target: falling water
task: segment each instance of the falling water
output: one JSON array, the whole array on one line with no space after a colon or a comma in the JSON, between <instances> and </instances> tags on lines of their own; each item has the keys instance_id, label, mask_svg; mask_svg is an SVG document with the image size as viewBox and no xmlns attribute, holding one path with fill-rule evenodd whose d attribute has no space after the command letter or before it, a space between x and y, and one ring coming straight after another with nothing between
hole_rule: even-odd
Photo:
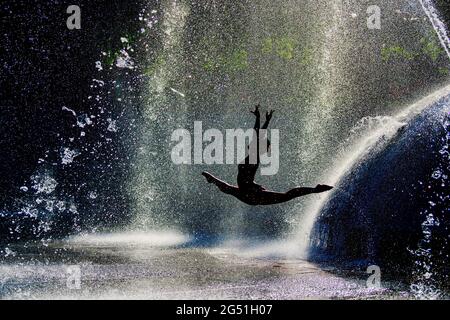
<instances>
[{"instance_id":1,"label":"falling water","mask_svg":"<svg viewBox=\"0 0 450 320\"><path fill-rule=\"evenodd\" d=\"M141 137L136 160L138 170L134 171L131 180L131 197L135 200L134 204L135 218L131 228L153 228L161 225L161 221L164 217L164 212L169 210L166 206L167 198L161 198L162 191L158 188L164 180L167 184L174 178L173 174L167 172L160 164L166 160L165 145L169 143L170 131L164 129L175 125L185 117L186 112L181 85L177 78L182 66L179 62L182 58L183 53L182 40L186 19L189 13L189 9L183 1L172 1L168 0L161 3L160 12L152 8L146 8L151 13L147 16L146 23L147 27L155 28L160 25L161 31L161 36L160 44L154 59L148 69L152 69L149 80L146 84L148 93L143 108L144 124L139 133ZM177 170L176 174L180 180L183 180L183 170ZM151 33L149 41L153 41L154 34Z\"/></svg>"},{"instance_id":2,"label":"falling water","mask_svg":"<svg viewBox=\"0 0 450 320\"><path fill-rule=\"evenodd\" d=\"M407 107L398 114L393 116L373 117L363 118L353 131L353 136L349 141L348 145L337 158L336 162L324 176L331 185L337 186L342 179L348 172L352 168L359 162L364 161L364 156L378 150L382 150L402 127L415 116L428 107L437 101L450 95L450 85L441 89L413 104ZM302 219L301 227L298 232L293 241L300 244L300 256L307 256L310 243L311 232L317 217L321 210L333 193L320 196L319 200L311 203L307 210L308 214Z\"/></svg>"},{"instance_id":3,"label":"falling water","mask_svg":"<svg viewBox=\"0 0 450 320\"><path fill-rule=\"evenodd\" d=\"M437 192L428 197L428 208L419 213L425 218L421 225L423 238L419 241L415 250L409 249L414 258L415 268L413 272L413 281L411 285L411 291L418 299L439 299L445 295L439 288L439 281L435 278L439 275L436 269L436 264L434 260L435 251L432 244L436 227L440 226L440 219L445 218L446 211L439 212L439 210L436 206L441 203L445 209L450 196L444 192L442 193ZM449 156L450 126L449 110L442 119L442 123L445 135L441 140L442 144L439 153L441 156L441 162L430 177L443 187L448 186L448 177L446 173L448 168ZM445 239L443 246L449 246L448 239ZM447 106L450 101L447 99ZM448 275L444 276L448 279Z\"/></svg>"},{"instance_id":4,"label":"falling water","mask_svg":"<svg viewBox=\"0 0 450 320\"><path fill-rule=\"evenodd\" d=\"M236 166L175 166L170 161L171 133L178 128L192 129L193 121L203 121L203 127L221 129L252 126L249 110L255 102L276 110L273 126L282 132L280 172L275 176L258 178L261 183L273 189L282 191L297 185L314 185L318 183L333 183L333 175L322 177L328 168L333 168L333 158L348 137L348 133L363 117L376 117L381 114L394 115L417 94L430 92L431 87L445 82L439 72L444 72L447 65L442 62L439 46L424 21L423 10L408 1L399 1L395 6L389 1L378 1L384 11L383 30L367 30L367 6L356 1L283 1L275 3L263 0L255 2L244 1L238 6L220 5L214 1L203 4L186 1L166 1L156 8L147 8L148 13L155 11L148 20L154 31L142 40L156 48L152 53L137 60L147 71L147 97L142 107L143 119L137 134L140 141L131 178L128 182L135 220L132 228L172 228L195 234L202 233L228 238L255 236L259 238L285 238L290 230L306 234L304 221L314 216L314 208L322 201L320 196L312 196L297 202L271 208L250 208L213 191L201 178L201 170L211 171L231 183L235 182ZM428 84L423 82L423 74L435 79ZM416 56L429 61L426 66Z\"/></svg>"},{"instance_id":5,"label":"falling water","mask_svg":"<svg viewBox=\"0 0 450 320\"><path fill-rule=\"evenodd\" d=\"M413 273L415 278L411 286L411 290L416 297L420 299L437 299L443 294L436 285L433 262L433 251L430 244L432 240L434 227L439 226L439 219L435 217L433 213L436 199L429 200L430 208L420 213L426 217L422 224L423 237L420 241L416 250L409 250L415 259L416 268ZM441 43L447 54L450 60L450 40L447 34L447 29L445 25L441 20L432 0L419 0L431 23L438 36ZM446 133L444 140L444 144L440 152L442 156L442 164L448 163L448 144L449 136L448 132L449 128L448 114L444 119L443 125ZM447 177L441 173L442 168L437 168L433 173L432 177L435 179L440 179L443 186L447 183ZM440 196L436 201L446 201Z\"/></svg>"},{"instance_id":6,"label":"falling water","mask_svg":"<svg viewBox=\"0 0 450 320\"><path fill-rule=\"evenodd\" d=\"M127 253L130 246L167 247L189 243L214 244L219 240L251 256L288 255L307 258L311 232L318 214L333 193L309 196L280 206L250 207L220 193L205 182L200 173L205 169L235 184L237 166L214 165L178 166L171 162L171 133L178 128L192 129L193 121L202 121L204 129L213 128L220 129L252 127L252 116L248 111L257 103L276 110L272 126L281 131L280 170L275 177L258 177L258 182L273 190L284 191L297 185L308 186L325 183L337 186L352 167L365 161L369 153L384 149L400 129L416 115L438 100L450 94L449 75L450 42L444 26L431 0L385 0L363 1L359 0L311 1L298 0L218 1L164 0L148 3L137 18L143 26L134 45L125 37L119 38L128 49L117 52L110 67L112 77L134 70L139 88L134 87L135 83L117 83L106 77L92 80L95 86L102 87L113 83L114 89L122 90L139 102L132 127L120 132L121 120L102 114L111 105L100 103L108 95L115 96L106 89L103 97L95 96L100 105L97 117L77 114L76 110L63 106L62 111L74 119L74 128L83 130L79 137L84 137L88 128L105 121L105 132L132 136L121 139L135 142L126 158L130 165L125 178L111 181L125 184L132 220L126 231L120 226L119 232L76 236L70 239L72 244L81 246L122 246ZM53 171L41 165L20 190L25 194L18 215L7 213L12 222L26 217L39 221L35 237L54 227L52 219L63 219L62 212L67 212L76 233L81 231L80 208L71 197L58 197L56 190L61 183ZM419 294L425 292L433 256L427 247L438 221L429 208L424 214L422 247L411 252L418 257L417 281L412 288ZM65 146L60 149L55 166L68 166L78 161L85 151L95 154L103 141L98 140L93 149L85 148L81 151ZM381 6L383 16L381 31L367 29L367 8L368 4ZM101 190L91 189L86 195L87 201L96 199ZM17 253L6 246L0 253L9 259ZM92 64L100 72L109 67L98 61ZM100 171L115 175L108 162ZM444 179L437 167L432 179ZM107 211L98 214L103 221L109 218ZM104 197L111 207L115 205L114 198ZM448 155L448 141L441 153ZM136 91L143 92L142 97L134 97ZM115 156L104 161L118 162ZM95 187L102 184L94 180Z\"/></svg>"},{"instance_id":7,"label":"falling water","mask_svg":"<svg viewBox=\"0 0 450 320\"><path fill-rule=\"evenodd\" d=\"M432 0L419 0L431 23L438 36L441 43L447 54L450 60L450 40L447 34L447 29L445 25L439 17L438 11L434 5Z\"/></svg>"}]
</instances>

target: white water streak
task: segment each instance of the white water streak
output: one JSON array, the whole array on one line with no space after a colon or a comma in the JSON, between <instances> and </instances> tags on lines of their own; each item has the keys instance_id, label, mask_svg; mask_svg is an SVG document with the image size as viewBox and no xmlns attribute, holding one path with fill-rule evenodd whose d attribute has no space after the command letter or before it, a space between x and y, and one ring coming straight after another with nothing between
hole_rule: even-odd
<instances>
[{"instance_id":1,"label":"white water streak","mask_svg":"<svg viewBox=\"0 0 450 320\"><path fill-rule=\"evenodd\" d=\"M171 230L160 230L156 231L137 232L135 231L117 233L84 234L67 239L69 243L79 245L85 245L102 247L115 246L139 246L162 247L167 247L180 245L190 240L188 236L177 231Z\"/></svg>"},{"instance_id":2,"label":"white water streak","mask_svg":"<svg viewBox=\"0 0 450 320\"><path fill-rule=\"evenodd\" d=\"M432 0L419 0L420 3L431 23L438 36L441 43L447 54L450 60L450 39L449 39L446 26L440 18L436 8Z\"/></svg>"},{"instance_id":3,"label":"white water streak","mask_svg":"<svg viewBox=\"0 0 450 320\"><path fill-rule=\"evenodd\" d=\"M394 116L390 117L390 121L385 121L374 129L370 128L362 137L356 141L343 157L339 159L331 169L323 177L324 181L328 184L336 186L354 165L358 163L369 152L374 148L382 138L387 144L391 138L394 137L398 129L433 103L450 94L450 85L447 86L433 93L408 107L401 112ZM334 193L332 192L326 194L322 194L318 200L314 202L306 209L306 213L300 224L300 230L297 230L292 241L297 244L296 247L300 252L294 253L302 257L306 257L309 249L310 238L311 232L317 217L323 207Z\"/></svg>"}]
</instances>

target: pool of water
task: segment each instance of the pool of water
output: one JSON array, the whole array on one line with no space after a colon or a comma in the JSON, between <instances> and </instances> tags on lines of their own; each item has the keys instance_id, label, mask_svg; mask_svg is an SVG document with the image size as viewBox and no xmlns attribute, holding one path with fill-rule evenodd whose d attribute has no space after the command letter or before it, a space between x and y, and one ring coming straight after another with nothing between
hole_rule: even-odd
<instances>
[{"instance_id":1,"label":"pool of water","mask_svg":"<svg viewBox=\"0 0 450 320\"><path fill-rule=\"evenodd\" d=\"M391 284L382 283L380 288L367 287L368 275L363 272L358 272L346 275L333 269L325 269L304 260L297 259L259 258L240 254L239 250L228 248L179 248L175 244L179 236L147 237L139 236L140 242L130 235L121 235L115 238L101 236L82 238L36 245L23 245L9 246L0 263L0 298L5 299L201 299L393 299L409 298L408 293Z\"/></svg>"}]
</instances>

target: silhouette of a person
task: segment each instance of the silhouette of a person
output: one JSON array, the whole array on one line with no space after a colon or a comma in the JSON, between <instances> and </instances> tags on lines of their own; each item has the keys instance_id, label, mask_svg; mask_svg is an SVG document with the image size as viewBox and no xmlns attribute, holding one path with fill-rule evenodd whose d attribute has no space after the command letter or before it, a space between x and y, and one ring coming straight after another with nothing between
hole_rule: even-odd
<instances>
[{"instance_id":1,"label":"silhouette of a person","mask_svg":"<svg viewBox=\"0 0 450 320\"><path fill-rule=\"evenodd\" d=\"M297 187L284 193L276 192L268 190L254 181L260 162L260 141L259 137L260 125L260 114L259 105L255 107L255 111L250 111L255 115L256 119L254 128L256 132L256 138L251 142L257 144L256 151L256 163L252 163L253 157L251 151L255 149L249 148L249 152L243 163L238 164L237 186L231 185L215 177L211 174L207 172L202 173L209 183L215 184L221 192L231 195L249 205L269 205L283 203L299 197L314 193L320 193L331 190L333 187L320 184L313 188L303 187ZM266 113L266 120L261 129L267 129L273 114L273 110ZM270 151L270 141L267 139L267 148L264 152Z\"/></svg>"}]
</instances>

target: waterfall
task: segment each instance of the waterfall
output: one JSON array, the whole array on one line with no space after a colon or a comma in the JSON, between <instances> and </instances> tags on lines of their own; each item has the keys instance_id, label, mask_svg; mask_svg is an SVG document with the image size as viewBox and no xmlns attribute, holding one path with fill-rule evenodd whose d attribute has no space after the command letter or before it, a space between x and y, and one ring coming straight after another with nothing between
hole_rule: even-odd
<instances>
[{"instance_id":1,"label":"waterfall","mask_svg":"<svg viewBox=\"0 0 450 320\"><path fill-rule=\"evenodd\" d=\"M450 36L433 0L228 0L139 0L130 5L117 0L104 5L84 3L83 29L69 32L61 26L61 8L50 3L33 9L33 5L4 5L18 30L3 34L9 58L3 64L6 88L16 88L4 100L5 162L0 213L0 298L183 298L317 298L444 298L447 294L450 221L448 217L450 74ZM221 191L201 174L205 170L230 184L237 185L238 164L198 164L198 152L213 144L202 135L200 146L195 128L215 129L214 143L234 130L254 127L254 105L260 105L263 122L266 110L275 110L269 129L276 129L280 140L272 139L272 151L279 144L279 169L274 176L256 175L256 182L271 191L282 192L325 184L334 186L332 191L310 194L279 205L250 206ZM193 161L181 164L174 160L177 133L182 129L189 134ZM362 281L367 267L374 272L367 282ZM222 153L228 154L229 139L224 140ZM72 290L69 281L74 280L82 290ZM370 23L381 12L381 25Z\"/></svg>"},{"instance_id":2,"label":"waterfall","mask_svg":"<svg viewBox=\"0 0 450 320\"><path fill-rule=\"evenodd\" d=\"M411 286L411 290L416 297L420 299L438 299L442 293L436 288L433 270L433 253L430 244L433 237L433 227L439 226L439 221L433 214L434 201L430 201L431 204L429 210L424 210L425 219L422 224L422 229L423 237L420 241L416 250L409 250L414 257L417 269L413 271L415 278ZM447 33L447 28L440 18L432 0L419 0L431 23L438 36L441 43L447 54L450 60L450 40ZM448 116L444 120L443 125L447 136L443 139L446 143L440 153L444 155L448 147ZM433 174L433 178L438 179L442 179L442 185L446 183L445 179L435 173L440 172L438 168ZM446 163L448 159L443 156L442 162Z\"/></svg>"},{"instance_id":3,"label":"waterfall","mask_svg":"<svg viewBox=\"0 0 450 320\"><path fill-rule=\"evenodd\" d=\"M363 160L365 155L375 151L384 148L400 129L416 115L437 101L450 95L450 84L440 89L428 96L407 107L399 113L393 116L375 117L364 118L359 125L357 132L348 147L344 149L341 155L337 157L337 161L324 176L331 185L338 186L343 177L347 174L350 169ZM292 241L301 245L296 254L303 257L307 256L311 239L310 238L313 227L317 217L323 207L332 196L333 192L323 195L316 201L311 203L310 207L306 209L307 213L302 220L301 226L296 235Z\"/></svg>"},{"instance_id":4,"label":"waterfall","mask_svg":"<svg viewBox=\"0 0 450 320\"><path fill-rule=\"evenodd\" d=\"M432 0L419 0L421 5L422 6L430 21L439 38L439 39L450 60L450 40L447 33L447 29L445 25L439 17L437 10L434 5Z\"/></svg>"},{"instance_id":5,"label":"waterfall","mask_svg":"<svg viewBox=\"0 0 450 320\"><path fill-rule=\"evenodd\" d=\"M435 92L429 96L406 108L397 115L383 117L379 116L366 118L363 118L362 122L370 121L371 125L368 126L366 131L362 134L346 148L343 155L333 164L323 177L328 184L332 185L336 185L351 167L352 168L373 146L375 146L381 137L384 139L391 137L404 125L404 121L411 118L405 114L411 114L412 110L421 110L440 98L449 93L450 87L446 87ZM294 245L287 246L288 250L287 253L307 257L311 239L310 237L316 218L323 206L332 194L318 196L318 200L310 201L308 206L302 210L306 212L294 230L293 242L299 244L297 247ZM446 53L450 57L449 53L450 43L444 23L440 20L436 9L431 0L419 0L421 5L429 19L434 30L438 36L440 42ZM335 12L338 13L337 2L335 2ZM325 50L328 52L328 46Z\"/></svg>"},{"instance_id":6,"label":"waterfall","mask_svg":"<svg viewBox=\"0 0 450 320\"><path fill-rule=\"evenodd\" d=\"M129 183L129 187L135 213L134 223L131 228L146 229L159 227L166 222L164 212L168 210L166 203L167 199L161 198L162 192L160 186L165 179L167 183L174 178L159 165L165 160L165 144L169 144L170 132L165 130L185 117L186 113L184 97L179 86L173 89L174 84L182 85L177 79L181 67L179 62L182 58L183 52L182 42L186 20L189 14L189 9L185 1L176 1L166 0L161 3L159 16L158 11L149 7L147 11L154 13L148 18L147 25L151 24L153 29L160 24L160 43L153 60L147 68L151 69L146 86L147 95L144 100L143 111L143 117L144 123L139 132L141 144L135 161L138 170L134 171ZM154 33L150 33L148 39L144 39L144 43L154 46ZM183 171L176 172L179 177L183 177Z\"/></svg>"},{"instance_id":7,"label":"waterfall","mask_svg":"<svg viewBox=\"0 0 450 320\"><path fill-rule=\"evenodd\" d=\"M206 169L230 183L235 183L237 167L229 165L175 165L170 161L171 144L170 137L173 130L180 128L192 130L194 121L202 121L204 129L214 128L219 130L252 127L252 117L248 111L255 103L261 103L264 109L276 109L272 127L281 131L281 160L279 173L272 177L258 177L258 182L273 190L284 191L296 186L313 186L319 183L336 184L342 172L336 168L334 160L351 130L363 118L389 117L392 130L401 125L395 120L405 105L446 82L443 75L448 67L447 61L443 61L439 42L429 27L422 22L426 17L419 5L411 7L411 1L400 1L394 5L391 1L381 0L377 2L383 9L383 30L367 30L367 6L357 1L295 1L285 0L274 3L268 0L244 1L237 5L166 0L158 6L152 33L144 41L156 48L136 61L146 70L146 98L141 108L143 116L135 134L140 142L128 184L135 221L130 228L147 229L171 228L201 236L205 234L227 239L244 238L284 239L292 233L304 239L298 241L306 252L308 230L314 222L314 216L324 199L315 195L285 205L262 208L246 206L211 189L199 174ZM366 147L375 134L350 153L356 155ZM356 160L352 158L340 163L342 170ZM322 173L333 171L327 177Z\"/></svg>"}]
</instances>

